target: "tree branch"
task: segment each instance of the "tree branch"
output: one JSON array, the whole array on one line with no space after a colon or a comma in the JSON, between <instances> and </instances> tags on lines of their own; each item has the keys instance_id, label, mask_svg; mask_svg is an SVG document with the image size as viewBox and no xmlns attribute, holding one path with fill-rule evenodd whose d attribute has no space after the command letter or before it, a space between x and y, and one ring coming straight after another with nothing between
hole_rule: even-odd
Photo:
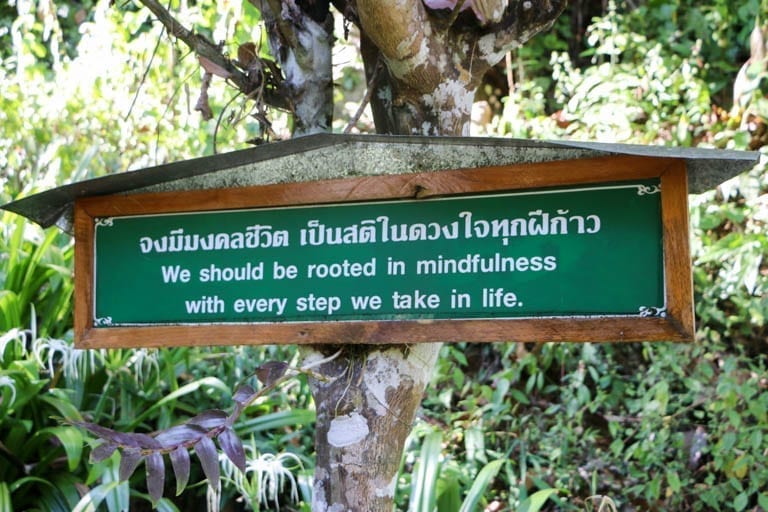
<instances>
[{"instance_id":1,"label":"tree branch","mask_svg":"<svg viewBox=\"0 0 768 512\"><path fill-rule=\"evenodd\" d=\"M506 52L524 43L538 33L551 27L554 22L560 15L568 4L567 0L511 0L504 17L498 25L492 26L491 30L495 32L494 51L503 57Z\"/></svg>"},{"instance_id":2,"label":"tree branch","mask_svg":"<svg viewBox=\"0 0 768 512\"><path fill-rule=\"evenodd\" d=\"M373 93L376 89L376 83L381 70L382 64L378 61L376 64L371 78L368 82L367 91L358 108L355 114L351 117L349 122L343 131L344 134L348 134L357 123L362 115L366 107L371 100Z\"/></svg>"},{"instance_id":3,"label":"tree branch","mask_svg":"<svg viewBox=\"0 0 768 512\"><path fill-rule=\"evenodd\" d=\"M426 15L425 8L421 0L358 0L356 4L356 10L360 20L361 28L388 61L397 60L401 61L411 59L420 53L422 39L431 31L429 26L430 22Z\"/></svg>"},{"instance_id":4,"label":"tree branch","mask_svg":"<svg viewBox=\"0 0 768 512\"><path fill-rule=\"evenodd\" d=\"M281 66L284 76L280 91L291 105L294 116L293 136L330 131L332 122L333 106L332 59L333 31L333 20L328 9L328 3L319 1L300 4L295 0L248 0L260 10L266 27L271 51ZM311 8L305 11L304 7Z\"/></svg>"},{"instance_id":5,"label":"tree branch","mask_svg":"<svg viewBox=\"0 0 768 512\"><path fill-rule=\"evenodd\" d=\"M185 27L172 16L169 11L156 0L138 0L152 12L165 27L169 34L181 40L199 57L206 59L227 72L227 77L238 90L248 95L259 86L258 82L254 82L245 72L235 66L234 62L222 53L219 47L200 34L195 33ZM289 106L285 99L275 90L265 88L263 98L266 103L276 108L287 109Z\"/></svg>"}]
</instances>

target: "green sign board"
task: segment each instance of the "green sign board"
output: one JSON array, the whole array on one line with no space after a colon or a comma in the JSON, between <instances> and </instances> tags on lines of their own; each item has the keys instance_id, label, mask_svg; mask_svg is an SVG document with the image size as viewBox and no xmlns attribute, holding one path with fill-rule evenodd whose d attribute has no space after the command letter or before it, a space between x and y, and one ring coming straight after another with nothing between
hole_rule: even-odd
<instances>
[{"instance_id":1,"label":"green sign board","mask_svg":"<svg viewBox=\"0 0 768 512\"><path fill-rule=\"evenodd\" d=\"M498 319L612 316L664 316L665 288L660 178L639 180L416 200L404 200L100 217L94 218L92 326L107 329L121 326L364 321L420 321L440 319Z\"/></svg>"},{"instance_id":2,"label":"green sign board","mask_svg":"<svg viewBox=\"0 0 768 512\"><path fill-rule=\"evenodd\" d=\"M686 166L683 161L638 157L611 157L507 166L228 188L101 196L79 199L75 206L75 341L80 348L270 343L377 344L452 341L568 341L691 340L694 332L688 237Z\"/></svg>"}]
</instances>

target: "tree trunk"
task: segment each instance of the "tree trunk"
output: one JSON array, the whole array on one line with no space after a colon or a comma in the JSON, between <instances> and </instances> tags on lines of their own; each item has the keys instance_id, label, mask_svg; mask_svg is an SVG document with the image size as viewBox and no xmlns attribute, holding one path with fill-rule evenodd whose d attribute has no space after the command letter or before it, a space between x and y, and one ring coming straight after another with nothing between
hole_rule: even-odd
<instances>
[{"instance_id":1,"label":"tree trunk","mask_svg":"<svg viewBox=\"0 0 768 512\"><path fill-rule=\"evenodd\" d=\"M403 345L380 347L353 345L345 347L341 356L319 368L318 372L332 379L328 382L310 380L317 411L316 432L316 465L314 481L312 511L317 512L339 512L344 511L391 512L403 447L438 355L440 344ZM325 356L317 349L310 349L305 358L305 365Z\"/></svg>"},{"instance_id":2,"label":"tree trunk","mask_svg":"<svg viewBox=\"0 0 768 512\"><path fill-rule=\"evenodd\" d=\"M439 15L427 9L421 0L335 0L334 5L361 28L361 52L369 82L374 89L371 102L377 132L406 135L469 135L471 109L475 93L486 71L501 60L509 49L549 26L564 8L566 0L542 0L538 2L514 0L483 0L480 4L495 16L457 23L456 13ZM335 512L350 511L391 512L394 504L394 493L404 445L442 345L434 344L381 347L355 344L345 346L340 357L318 368L318 372L331 378L328 382L309 379L317 410L316 433L316 464L312 510L316 512ZM304 365L328 355L321 347L304 348Z\"/></svg>"}]
</instances>

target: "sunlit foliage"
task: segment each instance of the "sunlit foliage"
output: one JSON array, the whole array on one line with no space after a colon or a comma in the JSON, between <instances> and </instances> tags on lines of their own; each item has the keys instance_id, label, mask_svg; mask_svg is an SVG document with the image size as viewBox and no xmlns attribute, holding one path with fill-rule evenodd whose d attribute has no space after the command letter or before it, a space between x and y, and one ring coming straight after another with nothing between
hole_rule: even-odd
<instances>
[{"instance_id":1,"label":"sunlit foliage","mask_svg":"<svg viewBox=\"0 0 768 512\"><path fill-rule=\"evenodd\" d=\"M766 358L768 303L768 174L763 163L709 193L690 198L698 339L695 344L445 346L395 484L399 508L455 510L474 502L491 510L594 510L610 501L621 510L768 510L768 362ZM120 455L100 452L89 433L59 419L97 424L122 432L149 433L180 424L207 409L231 410L238 385L258 386L254 374L265 361L294 361L294 348L259 348L78 351L71 347L72 244L67 235L39 229L7 213L0 218L0 509L85 510L99 505L110 511L146 507L151 501L142 470L127 483L119 482ZM245 147L259 130L259 121L248 116L248 105L221 81L214 81L210 93L214 119L205 122L195 109L203 75L197 61L169 39L145 11L132 2L64 2L17 0L0 4L0 202L59 184L211 153ZM646 0L576 3L553 28L513 54L478 96L488 104L476 133L531 138L573 138L636 143L762 150L767 141L766 63L750 51L750 33L768 18L765 1ZM306 383L301 378L250 405L233 429L248 445L245 477L226 465L217 503L266 509L279 503L306 510L313 456L311 425L314 415ZM248 2L180 3L175 13L213 40L262 42L257 13ZM366 88L358 60L346 49L337 55L337 114L349 120ZM172 479L157 507L163 510L195 510L206 497L203 469L192 463L187 490L177 497ZM285 478L283 491L263 479L269 462L273 479Z\"/></svg>"}]
</instances>

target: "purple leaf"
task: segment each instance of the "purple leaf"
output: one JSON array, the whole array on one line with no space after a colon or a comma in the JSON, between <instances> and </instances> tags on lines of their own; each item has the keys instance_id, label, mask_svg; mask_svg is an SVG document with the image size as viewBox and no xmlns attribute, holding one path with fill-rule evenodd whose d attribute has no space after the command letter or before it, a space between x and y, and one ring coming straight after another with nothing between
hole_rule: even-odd
<instances>
[{"instance_id":1,"label":"purple leaf","mask_svg":"<svg viewBox=\"0 0 768 512\"><path fill-rule=\"evenodd\" d=\"M114 452L117 448L117 445L111 442L107 441L94 448L91 452L90 457L91 463L97 463L102 461L110 457Z\"/></svg>"},{"instance_id":2,"label":"purple leaf","mask_svg":"<svg viewBox=\"0 0 768 512\"><path fill-rule=\"evenodd\" d=\"M201 426L192 424L190 425L183 424L172 427L159 433L155 436L155 440L159 442L163 448L172 448L184 444L195 444L199 438L205 435L207 430Z\"/></svg>"},{"instance_id":3,"label":"purple leaf","mask_svg":"<svg viewBox=\"0 0 768 512\"><path fill-rule=\"evenodd\" d=\"M169 454L176 480L176 492L177 496L181 494L188 483L190 471L190 457L186 448L179 446Z\"/></svg>"},{"instance_id":4,"label":"purple leaf","mask_svg":"<svg viewBox=\"0 0 768 512\"><path fill-rule=\"evenodd\" d=\"M233 400L235 401L235 406L227 421L227 426L231 426L240 415L245 407L247 407L257 394L254 389L247 385L243 385L238 387L238 388L233 396Z\"/></svg>"},{"instance_id":5,"label":"purple leaf","mask_svg":"<svg viewBox=\"0 0 768 512\"><path fill-rule=\"evenodd\" d=\"M240 439L231 427L226 427L218 437L218 441L221 448L225 454L241 472L245 473L246 467L246 461L244 449Z\"/></svg>"},{"instance_id":6,"label":"purple leaf","mask_svg":"<svg viewBox=\"0 0 768 512\"><path fill-rule=\"evenodd\" d=\"M241 406L245 406L249 402L251 398L255 393L254 389L247 385L243 385L238 387L233 397L234 401Z\"/></svg>"},{"instance_id":7,"label":"purple leaf","mask_svg":"<svg viewBox=\"0 0 768 512\"><path fill-rule=\"evenodd\" d=\"M215 487L219 483L220 470L218 460L218 454L215 446L212 440L207 437L202 437L195 445L195 451L200 461L205 475L210 485Z\"/></svg>"},{"instance_id":8,"label":"purple leaf","mask_svg":"<svg viewBox=\"0 0 768 512\"><path fill-rule=\"evenodd\" d=\"M139 465L143 457L139 449L127 449L122 451L119 469L119 481L127 481Z\"/></svg>"},{"instance_id":9,"label":"purple leaf","mask_svg":"<svg viewBox=\"0 0 768 512\"><path fill-rule=\"evenodd\" d=\"M147 485L148 491L153 505L156 505L162 496L164 487L165 473L164 462L161 454L157 452L153 452L148 455L145 461Z\"/></svg>"},{"instance_id":10,"label":"purple leaf","mask_svg":"<svg viewBox=\"0 0 768 512\"><path fill-rule=\"evenodd\" d=\"M161 444L154 438L146 434L140 433L131 434L140 448L151 450L159 450L163 448Z\"/></svg>"},{"instance_id":11,"label":"purple leaf","mask_svg":"<svg viewBox=\"0 0 768 512\"><path fill-rule=\"evenodd\" d=\"M284 375L288 368L288 364L280 361L268 361L261 365L255 372L258 379L264 386L269 387L273 385Z\"/></svg>"},{"instance_id":12,"label":"purple leaf","mask_svg":"<svg viewBox=\"0 0 768 512\"><path fill-rule=\"evenodd\" d=\"M99 425L87 422L73 422L74 425L85 429L98 437L102 439L111 440L112 436L117 433L116 431L103 427Z\"/></svg>"},{"instance_id":13,"label":"purple leaf","mask_svg":"<svg viewBox=\"0 0 768 512\"><path fill-rule=\"evenodd\" d=\"M96 424L85 422L75 422L74 425L85 429L100 438L118 445L122 446L139 447L139 443L136 434L126 433L119 432Z\"/></svg>"},{"instance_id":14,"label":"purple leaf","mask_svg":"<svg viewBox=\"0 0 768 512\"><path fill-rule=\"evenodd\" d=\"M226 412L218 409L211 409L213 410L208 410L188 420L187 423L199 426L209 430L220 426L224 424L227 418Z\"/></svg>"},{"instance_id":15,"label":"purple leaf","mask_svg":"<svg viewBox=\"0 0 768 512\"><path fill-rule=\"evenodd\" d=\"M130 433L114 432L112 440L122 446L136 448L140 448L140 444L137 434Z\"/></svg>"}]
</instances>

